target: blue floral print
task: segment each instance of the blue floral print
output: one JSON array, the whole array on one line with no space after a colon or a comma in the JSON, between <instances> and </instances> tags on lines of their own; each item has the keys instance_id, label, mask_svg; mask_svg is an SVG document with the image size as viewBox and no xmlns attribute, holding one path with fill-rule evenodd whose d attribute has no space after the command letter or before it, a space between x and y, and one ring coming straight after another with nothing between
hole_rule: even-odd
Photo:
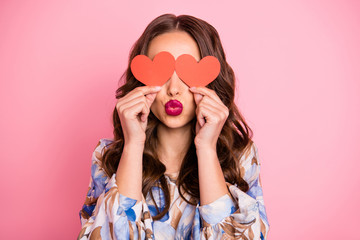
<instances>
[{"instance_id":1,"label":"blue floral print","mask_svg":"<svg viewBox=\"0 0 360 240\"><path fill-rule=\"evenodd\" d=\"M92 155L91 176L88 190L84 204L79 213L82 228L78 236L78 240L95 239L154 239L158 240L183 239L266 239L269 231L269 225L263 198L263 194L260 177L260 164L257 147L254 143L245 151L240 160L240 170L242 178L249 183L249 189L246 193L235 185L226 182L229 192L211 203L200 206L198 202L196 206L189 204L180 197L176 183L177 174L164 174L171 194L171 202L169 211L160 219L155 221L151 218L157 214L154 201L163 210L165 201L163 192L159 185L152 187L154 202L149 196L143 197L141 201L119 194L115 179L115 172L110 179L100 166L100 159L104 151L112 140L103 138L99 142ZM192 200L190 195L185 193L184 197L188 200Z\"/></svg>"}]
</instances>

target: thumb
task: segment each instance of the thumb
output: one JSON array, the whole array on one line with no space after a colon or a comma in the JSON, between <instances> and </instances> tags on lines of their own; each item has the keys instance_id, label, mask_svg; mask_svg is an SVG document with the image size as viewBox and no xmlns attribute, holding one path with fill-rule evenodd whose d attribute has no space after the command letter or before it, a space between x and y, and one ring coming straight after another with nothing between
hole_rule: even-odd
<instances>
[{"instance_id":1,"label":"thumb","mask_svg":"<svg viewBox=\"0 0 360 240\"><path fill-rule=\"evenodd\" d=\"M147 94L146 97L147 102L149 106L151 106L156 97L156 94L158 93L149 93L151 94Z\"/></svg>"},{"instance_id":2,"label":"thumb","mask_svg":"<svg viewBox=\"0 0 360 240\"><path fill-rule=\"evenodd\" d=\"M150 107L151 106L153 102L156 97L156 93L151 93L146 95L145 95L147 103L148 103L149 109ZM142 114L141 119L144 123L147 120L148 114L149 113L145 114L146 113ZM150 109L149 110L150 112Z\"/></svg>"},{"instance_id":3,"label":"thumb","mask_svg":"<svg viewBox=\"0 0 360 240\"><path fill-rule=\"evenodd\" d=\"M194 99L196 103L197 106L203 97L203 95L196 93L194 93Z\"/></svg>"}]
</instances>

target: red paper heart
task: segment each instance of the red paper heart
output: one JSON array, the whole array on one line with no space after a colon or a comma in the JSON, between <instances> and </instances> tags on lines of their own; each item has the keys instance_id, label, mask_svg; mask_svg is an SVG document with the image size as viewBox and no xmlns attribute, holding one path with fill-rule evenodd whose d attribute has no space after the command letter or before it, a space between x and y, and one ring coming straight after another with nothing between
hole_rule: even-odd
<instances>
[{"instance_id":1,"label":"red paper heart","mask_svg":"<svg viewBox=\"0 0 360 240\"><path fill-rule=\"evenodd\" d=\"M220 72L220 63L216 57L212 56L207 56L201 59L198 64L195 58L191 55L187 54L183 54L176 59L175 65L175 69L177 74L183 82L185 82L189 87L198 86L205 86L215 80Z\"/></svg>"},{"instance_id":2,"label":"red paper heart","mask_svg":"<svg viewBox=\"0 0 360 240\"><path fill-rule=\"evenodd\" d=\"M138 55L134 57L132 61L130 66L132 72L136 79L148 86L162 86L172 76L175 69L175 59L171 53L163 51L155 55L153 61L145 55Z\"/></svg>"}]
</instances>

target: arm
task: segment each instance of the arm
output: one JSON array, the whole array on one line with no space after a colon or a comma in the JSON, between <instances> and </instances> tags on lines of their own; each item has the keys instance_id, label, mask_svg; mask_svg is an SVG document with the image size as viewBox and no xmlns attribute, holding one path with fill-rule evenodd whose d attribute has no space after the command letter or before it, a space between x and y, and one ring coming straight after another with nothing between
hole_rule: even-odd
<instances>
[{"instance_id":1,"label":"arm","mask_svg":"<svg viewBox=\"0 0 360 240\"><path fill-rule=\"evenodd\" d=\"M100 158L105 147L105 141L101 139L92 156L91 177L89 190L83 207L80 212L81 222L82 228L79 234L78 239L84 240L93 238L112 239L124 238L145 239L145 231L147 236L150 240L152 236L152 228L151 224L152 220L150 214L143 214L149 211L143 196L140 200L129 197L119 192L119 188L117 184L116 174L114 173L111 178L107 177L100 164ZM146 215L145 220L141 219ZM132 177L131 180L126 182L132 182Z\"/></svg>"},{"instance_id":2,"label":"arm","mask_svg":"<svg viewBox=\"0 0 360 240\"><path fill-rule=\"evenodd\" d=\"M116 181L118 188L119 192L124 195L140 201L142 200L142 159L144 147L143 143L138 144L134 143L128 143L130 144L125 144L121 158L118 167L116 174ZM131 179L131 181L128 180Z\"/></svg>"},{"instance_id":3,"label":"arm","mask_svg":"<svg viewBox=\"0 0 360 240\"><path fill-rule=\"evenodd\" d=\"M224 176L217 156L216 149L208 147L200 148L198 146L197 150L198 164L199 179L200 199L200 204L203 205L211 203L225 194L229 192L227 188Z\"/></svg>"},{"instance_id":4,"label":"arm","mask_svg":"<svg viewBox=\"0 0 360 240\"><path fill-rule=\"evenodd\" d=\"M105 145L105 141L102 139L100 139L92 154L91 174L90 178L89 185L85 200L82 208L79 213L82 226L88 221L92 214L95 208L98 198L105 188L105 187L109 180L105 173L101 168L99 164L100 162L99 158L101 157L101 152Z\"/></svg>"},{"instance_id":5,"label":"arm","mask_svg":"<svg viewBox=\"0 0 360 240\"><path fill-rule=\"evenodd\" d=\"M240 190L237 186L226 182L229 191L210 203L198 207L201 227L200 234L200 239L216 239L223 235L234 238L239 237L250 239L266 239L269 230L269 226L267 218L263 199L262 188L260 181L260 164L257 149L254 143L253 143L249 151L244 154L240 160L241 175L249 185L249 189L246 193Z\"/></svg>"}]
</instances>

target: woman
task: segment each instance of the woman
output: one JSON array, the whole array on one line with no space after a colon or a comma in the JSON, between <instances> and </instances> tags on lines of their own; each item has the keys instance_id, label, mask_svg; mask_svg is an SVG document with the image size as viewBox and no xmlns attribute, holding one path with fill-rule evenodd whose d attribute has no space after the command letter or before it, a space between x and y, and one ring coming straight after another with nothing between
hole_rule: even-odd
<instances>
[{"instance_id":1,"label":"woman","mask_svg":"<svg viewBox=\"0 0 360 240\"><path fill-rule=\"evenodd\" d=\"M134 45L129 56L129 65L125 73L126 81L116 92L117 103L113 113L114 139L101 139L93 152L90 183L85 202L80 212L82 228L77 239L249 239L266 239L269 227L264 204L260 176L260 166L257 148L251 139L252 131L247 125L234 103L235 79L234 72L227 63L218 33L210 24L193 16L164 14L151 22ZM175 59L182 54L190 54L198 61L207 56L214 56L219 60L221 69L217 78L205 87L190 88L180 79L175 71L167 82L160 87L146 86L135 78L131 70L130 62L138 55L145 55L152 59L162 50L171 53ZM169 102L179 103L179 108L169 108Z\"/></svg>"}]
</instances>

